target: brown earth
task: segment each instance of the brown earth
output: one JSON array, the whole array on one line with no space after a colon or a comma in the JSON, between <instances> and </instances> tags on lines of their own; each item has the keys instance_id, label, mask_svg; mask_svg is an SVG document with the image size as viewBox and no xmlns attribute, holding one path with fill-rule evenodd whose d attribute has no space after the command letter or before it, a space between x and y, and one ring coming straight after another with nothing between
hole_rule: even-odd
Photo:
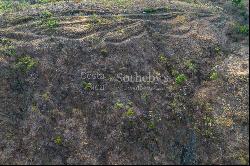
<instances>
[{"instance_id":1,"label":"brown earth","mask_svg":"<svg viewBox=\"0 0 250 166\"><path fill-rule=\"evenodd\" d=\"M228 1L176 1L158 0L153 2L148 0L90 1L62 1L40 5L34 4L16 11L5 12L0 15L0 125L0 164L192 164L249 164L249 85L249 40L248 35L236 32L234 23L247 24L249 9L245 5L246 19L237 13L241 11ZM157 79L151 82L134 80L150 75ZM132 76L129 81L127 76Z\"/></svg>"}]
</instances>

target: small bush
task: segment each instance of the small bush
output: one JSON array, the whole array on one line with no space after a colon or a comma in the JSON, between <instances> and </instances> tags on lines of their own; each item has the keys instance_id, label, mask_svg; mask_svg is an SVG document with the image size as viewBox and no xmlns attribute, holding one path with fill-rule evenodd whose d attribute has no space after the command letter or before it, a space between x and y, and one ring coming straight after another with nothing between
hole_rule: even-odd
<instances>
[{"instance_id":1,"label":"small bush","mask_svg":"<svg viewBox=\"0 0 250 166\"><path fill-rule=\"evenodd\" d=\"M102 56L106 57L107 55L108 57L108 50L106 48L102 48L104 49L101 49L101 52Z\"/></svg>"},{"instance_id":2,"label":"small bush","mask_svg":"<svg viewBox=\"0 0 250 166\"><path fill-rule=\"evenodd\" d=\"M187 79L187 77L183 74L179 74L176 78L175 80L176 84L180 85L184 83Z\"/></svg>"},{"instance_id":3,"label":"small bush","mask_svg":"<svg viewBox=\"0 0 250 166\"><path fill-rule=\"evenodd\" d=\"M211 80L217 80L219 76L219 75L216 71L212 71L214 72L211 72L210 77Z\"/></svg>"},{"instance_id":4,"label":"small bush","mask_svg":"<svg viewBox=\"0 0 250 166\"><path fill-rule=\"evenodd\" d=\"M47 11L43 11L41 14L41 17L44 18L49 18L53 16L53 14L49 11L45 10Z\"/></svg>"},{"instance_id":5,"label":"small bush","mask_svg":"<svg viewBox=\"0 0 250 166\"><path fill-rule=\"evenodd\" d=\"M5 45L10 45L11 44L11 40L7 38L0 38L0 44Z\"/></svg>"},{"instance_id":6,"label":"small bush","mask_svg":"<svg viewBox=\"0 0 250 166\"><path fill-rule=\"evenodd\" d=\"M143 10L143 13L149 14L152 13L156 13L157 11L157 9L151 8L147 8Z\"/></svg>"},{"instance_id":7,"label":"small bush","mask_svg":"<svg viewBox=\"0 0 250 166\"><path fill-rule=\"evenodd\" d=\"M18 71L19 70L24 73L27 73L36 67L38 63L36 63L38 62L29 56L25 56L17 60L16 65L15 63L15 67Z\"/></svg>"},{"instance_id":8,"label":"small bush","mask_svg":"<svg viewBox=\"0 0 250 166\"><path fill-rule=\"evenodd\" d=\"M2 54L8 56L15 56L16 55L16 51L15 47L11 46L5 46L7 45L0 47L0 54Z\"/></svg>"},{"instance_id":9,"label":"small bush","mask_svg":"<svg viewBox=\"0 0 250 166\"><path fill-rule=\"evenodd\" d=\"M55 144L60 145L62 144L62 140L61 136L56 136L54 140Z\"/></svg>"},{"instance_id":10,"label":"small bush","mask_svg":"<svg viewBox=\"0 0 250 166\"><path fill-rule=\"evenodd\" d=\"M156 128L156 124L152 121L148 123L148 128L151 129L155 129Z\"/></svg>"},{"instance_id":11,"label":"small bush","mask_svg":"<svg viewBox=\"0 0 250 166\"><path fill-rule=\"evenodd\" d=\"M196 64L190 60L188 60L188 62L187 60L185 64L188 69L194 71L196 70Z\"/></svg>"},{"instance_id":12,"label":"small bush","mask_svg":"<svg viewBox=\"0 0 250 166\"><path fill-rule=\"evenodd\" d=\"M133 109L134 108L129 108L125 113L125 114L127 117L131 117L135 115L135 113Z\"/></svg>"},{"instance_id":13,"label":"small bush","mask_svg":"<svg viewBox=\"0 0 250 166\"><path fill-rule=\"evenodd\" d=\"M101 17L96 14L94 14L90 16L91 21L95 24L100 24L101 22Z\"/></svg>"},{"instance_id":14,"label":"small bush","mask_svg":"<svg viewBox=\"0 0 250 166\"><path fill-rule=\"evenodd\" d=\"M120 109L124 108L124 104L119 101L118 100L115 104L114 108L116 109Z\"/></svg>"},{"instance_id":15,"label":"small bush","mask_svg":"<svg viewBox=\"0 0 250 166\"><path fill-rule=\"evenodd\" d=\"M83 82L82 85L85 91L86 90L87 92L87 90L91 90L93 87L92 83Z\"/></svg>"},{"instance_id":16,"label":"small bush","mask_svg":"<svg viewBox=\"0 0 250 166\"><path fill-rule=\"evenodd\" d=\"M247 25L239 25L235 28L238 28L236 29L238 33L245 35L248 35L249 33L249 26Z\"/></svg>"},{"instance_id":17,"label":"small bush","mask_svg":"<svg viewBox=\"0 0 250 166\"><path fill-rule=\"evenodd\" d=\"M0 12L3 12L11 10L13 7L13 2L7 1L0 1Z\"/></svg>"},{"instance_id":18,"label":"small bush","mask_svg":"<svg viewBox=\"0 0 250 166\"><path fill-rule=\"evenodd\" d=\"M241 5L243 2L243 0L232 0L232 3L237 6Z\"/></svg>"},{"instance_id":19,"label":"small bush","mask_svg":"<svg viewBox=\"0 0 250 166\"><path fill-rule=\"evenodd\" d=\"M45 21L45 24L47 27L52 29L58 27L59 25L59 24L58 20L54 19L49 19Z\"/></svg>"},{"instance_id":20,"label":"small bush","mask_svg":"<svg viewBox=\"0 0 250 166\"><path fill-rule=\"evenodd\" d=\"M49 3L51 1L49 0L38 0L38 3Z\"/></svg>"},{"instance_id":21,"label":"small bush","mask_svg":"<svg viewBox=\"0 0 250 166\"><path fill-rule=\"evenodd\" d=\"M167 61L167 59L165 55L164 54L160 54L159 59L160 62L162 63L166 63Z\"/></svg>"}]
</instances>

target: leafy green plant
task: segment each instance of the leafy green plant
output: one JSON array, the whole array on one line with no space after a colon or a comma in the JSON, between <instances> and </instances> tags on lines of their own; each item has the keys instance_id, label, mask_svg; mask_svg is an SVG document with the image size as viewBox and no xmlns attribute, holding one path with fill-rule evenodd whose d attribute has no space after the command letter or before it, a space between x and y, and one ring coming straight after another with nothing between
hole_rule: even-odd
<instances>
[{"instance_id":1,"label":"leafy green plant","mask_svg":"<svg viewBox=\"0 0 250 166\"><path fill-rule=\"evenodd\" d=\"M28 7L31 4L25 0L16 1L10 0L0 0L0 13L5 12L11 12L17 10L23 9Z\"/></svg>"},{"instance_id":2,"label":"leafy green plant","mask_svg":"<svg viewBox=\"0 0 250 166\"><path fill-rule=\"evenodd\" d=\"M114 106L115 109L120 109L124 108L124 104L122 102L118 101L117 101Z\"/></svg>"},{"instance_id":3,"label":"leafy green plant","mask_svg":"<svg viewBox=\"0 0 250 166\"><path fill-rule=\"evenodd\" d=\"M188 60L188 62L187 60L185 64L188 69L194 71L196 70L196 64L190 60Z\"/></svg>"},{"instance_id":4,"label":"leafy green plant","mask_svg":"<svg viewBox=\"0 0 250 166\"><path fill-rule=\"evenodd\" d=\"M218 46L215 47L215 52L218 53L221 51L221 48Z\"/></svg>"},{"instance_id":5,"label":"leafy green plant","mask_svg":"<svg viewBox=\"0 0 250 166\"><path fill-rule=\"evenodd\" d=\"M171 72L172 75L174 76L178 76L179 74L180 73L176 70L174 68Z\"/></svg>"},{"instance_id":6,"label":"leafy green plant","mask_svg":"<svg viewBox=\"0 0 250 166\"><path fill-rule=\"evenodd\" d=\"M16 54L16 49L12 46L10 46L6 48L4 52L5 52L5 55L10 56L15 56Z\"/></svg>"},{"instance_id":7,"label":"leafy green plant","mask_svg":"<svg viewBox=\"0 0 250 166\"><path fill-rule=\"evenodd\" d=\"M91 90L93 87L92 83L88 82L88 83L84 81L82 84L82 86L84 89L85 90Z\"/></svg>"},{"instance_id":8,"label":"leafy green plant","mask_svg":"<svg viewBox=\"0 0 250 166\"><path fill-rule=\"evenodd\" d=\"M237 26L236 27L236 31L240 34L244 35L248 35L249 33L249 26L247 25L239 25Z\"/></svg>"},{"instance_id":9,"label":"leafy green plant","mask_svg":"<svg viewBox=\"0 0 250 166\"><path fill-rule=\"evenodd\" d=\"M167 59L165 55L164 54L160 54L159 59L160 62L162 63L166 63L167 61Z\"/></svg>"},{"instance_id":10,"label":"leafy green plant","mask_svg":"<svg viewBox=\"0 0 250 166\"><path fill-rule=\"evenodd\" d=\"M11 10L13 7L13 2L9 1L0 1L0 12L3 12Z\"/></svg>"},{"instance_id":11,"label":"leafy green plant","mask_svg":"<svg viewBox=\"0 0 250 166\"><path fill-rule=\"evenodd\" d=\"M90 16L91 21L96 24L97 24L101 23L101 19L100 16L96 15L98 14L94 14Z\"/></svg>"},{"instance_id":12,"label":"leafy green plant","mask_svg":"<svg viewBox=\"0 0 250 166\"><path fill-rule=\"evenodd\" d=\"M42 18L49 18L53 16L53 15L50 11L46 10L42 12L41 15Z\"/></svg>"},{"instance_id":13,"label":"leafy green plant","mask_svg":"<svg viewBox=\"0 0 250 166\"><path fill-rule=\"evenodd\" d=\"M60 136L56 136L54 140L55 144L60 145L62 144L62 137Z\"/></svg>"},{"instance_id":14,"label":"leafy green plant","mask_svg":"<svg viewBox=\"0 0 250 166\"><path fill-rule=\"evenodd\" d=\"M39 3L48 3L50 1L48 0L38 0Z\"/></svg>"},{"instance_id":15,"label":"leafy green plant","mask_svg":"<svg viewBox=\"0 0 250 166\"><path fill-rule=\"evenodd\" d=\"M50 98L50 93L48 91L46 92L43 94L42 93L42 98L46 101L48 101Z\"/></svg>"},{"instance_id":16,"label":"leafy green plant","mask_svg":"<svg viewBox=\"0 0 250 166\"><path fill-rule=\"evenodd\" d=\"M11 44L11 40L7 38L0 38L0 44L5 45L10 45Z\"/></svg>"},{"instance_id":17,"label":"leafy green plant","mask_svg":"<svg viewBox=\"0 0 250 166\"><path fill-rule=\"evenodd\" d=\"M125 114L127 117L131 117L135 115L135 110L134 112L133 108L129 108L125 113Z\"/></svg>"},{"instance_id":18,"label":"leafy green plant","mask_svg":"<svg viewBox=\"0 0 250 166\"><path fill-rule=\"evenodd\" d=\"M232 0L232 3L237 6L241 5L243 2L243 0Z\"/></svg>"},{"instance_id":19,"label":"leafy green plant","mask_svg":"<svg viewBox=\"0 0 250 166\"><path fill-rule=\"evenodd\" d=\"M238 5L242 3L242 0L232 0L232 3L236 5Z\"/></svg>"},{"instance_id":20,"label":"leafy green plant","mask_svg":"<svg viewBox=\"0 0 250 166\"><path fill-rule=\"evenodd\" d=\"M143 13L149 14L152 13L156 13L157 11L157 9L151 8L147 8L143 10Z\"/></svg>"},{"instance_id":21,"label":"leafy green plant","mask_svg":"<svg viewBox=\"0 0 250 166\"><path fill-rule=\"evenodd\" d=\"M100 49L102 50L100 51L103 57L104 55L104 57L108 56L108 52L107 48L102 48L104 49Z\"/></svg>"},{"instance_id":22,"label":"leafy green plant","mask_svg":"<svg viewBox=\"0 0 250 166\"><path fill-rule=\"evenodd\" d=\"M151 129L155 129L156 128L156 124L152 121L151 120L148 124L148 128Z\"/></svg>"},{"instance_id":23,"label":"leafy green plant","mask_svg":"<svg viewBox=\"0 0 250 166\"><path fill-rule=\"evenodd\" d=\"M185 74L179 74L176 78L175 80L176 84L180 85L184 83L186 80L187 82L187 78Z\"/></svg>"},{"instance_id":24,"label":"leafy green plant","mask_svg":"<svg viewBox=\"0 0 250 166\"><path fill-rule=\"evenodd\" d=\"M37 66L38 62L29 56L25 56L23 57L18 59L15 65L15 67L18 71L19 70L24 73L27 73L33 69Z\"/></svg>"},{"instance_id":25,"label":"leafy green plant","mask_svg":"<svg viewBox=\"0 0 250 166\"><path fill-rule=\"evenodd\" d=\"M212 71L209 78L212 80L217 80L219 76L219 75L216 71Z\"/></svg>"},{"instance_id":26,"label":"leafy green plant","mask_svg":"<svg viewBox=\"0 0 250 166\"><path fill-rule=\"evenodd\" d=\"M0 47L0 53L4 54L2 55L11 56L15 56L16 54L16 50L14 46L7 46L9 45Z\"/></svg>"},{"instance_id":27,"label":"leafy green plant","mask_svg":"<svg viewBox=\"0 0 250 166\"><path fill-rule=\"evenodd\" d=\"M47 19L44 23L47 27L51 29L55 28L59 26L59 21L57 19L53 18L48 18L50 19Z\"/></svg>"}]
</instances>

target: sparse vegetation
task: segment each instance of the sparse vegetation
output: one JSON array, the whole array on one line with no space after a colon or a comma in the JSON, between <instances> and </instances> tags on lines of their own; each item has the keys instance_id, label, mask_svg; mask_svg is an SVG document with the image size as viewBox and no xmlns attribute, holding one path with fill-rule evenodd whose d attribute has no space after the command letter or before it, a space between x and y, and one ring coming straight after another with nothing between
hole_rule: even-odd
<instances>
[{"instance_id":1,"label":"sparse vegetation","mask_svg":"<svg viewBox=\"0 0 250 166\"><path fill-rule=\"evenodd\" d=\"M5 165L22 164L75 165L79 164L144 165L162 165L166 164L181 165L226 165L249 164L248 140L249 130L249 81L248 77L249 57L249 14L248 1L244 0L130 0L0 0L0 145L0 163Z\"/></svg>"}]
</instances>

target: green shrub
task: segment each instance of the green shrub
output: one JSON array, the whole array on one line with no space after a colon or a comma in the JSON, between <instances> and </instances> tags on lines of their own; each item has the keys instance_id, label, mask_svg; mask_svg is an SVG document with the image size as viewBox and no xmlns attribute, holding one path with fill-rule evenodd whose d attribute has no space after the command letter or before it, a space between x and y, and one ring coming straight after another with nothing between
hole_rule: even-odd
<instances>
[{"instance_id":1,"label":"green shrub","mask_svg":"<svg viewBox=\"0 0 250 166\"><path fill-rule=\"evenodd\" d=\"M146 14L155 13L157 12L157 9L151 8L147 8L143 10L143 13L148 13Z\"/></svg>"},{"instance_id":2,"label":"green shrub","mask_svg":"<svg viewBox=\"0 0 250 166\"><path fill-rule=\"evenodd\" d=\"M24 73L27 73L33 69L37 66L38 62L29 56L25 56L23 57L18 59L15 65L15 68L20 71Z\"/></svg>"},{"instance_id":3,"label":"green shrub","mask_svg":"<svg viewBox=\"0 0 250 166\"><path fill-rule=\"evenodd\" d=\"M3 12L8 11L13 9L13 2L9 1L0 1L0 12Z\"/></svg>"},{"instance_id":4,"label":"green shrub","mask_svg":"<svg viewBox=\"0 0 250 166\"><path fill-rule=\"evenodd\" d=\"M127 117L131 117L135 115L135 110L134 112L133 108L129 108L125 113L125 114Z\"/></svg>"},{"instance_id":5,"label":"green shrub","mask_svg":"<svg viewBox=\"0 0 250 166\"><path fill-rule=\"evenodd\" d=\"M100 24L102 20L101 17L96 14L94 14L90 16L91 21L96 24Z\"/></svg>"},{"instance_id":6,"label":"green shrub","mask_svg":"<svg viewBox=\"0 0 250 166\"><path fill-rule=\"evenodd\" d=\"M124 108L124 104L122 102L118 101L115 103L114 109L115 108L116 109L120 109Z\"/></svg>"},{"instance_id":7,"label":"green shrub","mask_svg":"<svg viewBox=\"0 0 250 166\"><path fill-rule=\"evenodd\" d=\"M11 44L11 40L7 38L0 38L0 44L5 45L10 45Z\"/></svg>"},{"instance_id":8,"label":"green shrub","mask_svg":"<svg viewBox=\"0 0 250 166\"><path fill-rule=\"evenodd\" d=\"M0 54L2 54L6 56L15 56L16 54L16 50L14 46L8 45L2 45L4 46L0 46ZM1 44L1 40L0 42Z\"/></svg>"},{"instance_id":9,"label":"green shrub","mask_svg":"<svg viewBox=\"0 0 250 166\"><path fill-rule=\"evenodd\" d=\"M237 28L237 32L244 35L248 35L249 33L249 26L247 25L240 25L235 28Z\"/></svg>"},{"instance_id":10,"label":"green shrub","mask_svg":"<svg viewBox=\"0 0 250 166\"><path fill-rule=\"evenodd\" d=\"M48 3L52 0L38 0L38 3Z\"/></svg>"},{"instance_id":11,"label":"green shrub","mask_svg":"<svg viewBox=\"0 0 250 166\"><path fill-rule=\"evenodd\" d=\"M151 129L155 129L156 128L156 124L152 121L151 120L148 124L148 128Z\"/></svg>"},{"instance_id":12,"label":"green shrub","mask_svg":"<svg viewBox=\"0 0 250 166\"><path fill-rule=\"evenodd\" d=\"M217 80L219 76L219 74L215 71L211 72L209 79L210 78L212 80Z\"/></svg>"},{"instance_id":13,"label":"green shrub","mask_svg":"<svg viewBox=\"0 0 250 166\"><path fill-rule=\"evenodd\" d=\"M232 0L232 3L237 6L241 5L243 2L243 0Z\"/></svg>"},{"instance_id":14,"label":"green shrub","mask_svg":"<svg viewBox=\"0 0 250 166\"><path fill-rule=\"evenodd\" d=\"M187 82L187 77L183 74L179 74L176 78L175 80L176 84L180 85L184 83L186 80Z\"/></svg>"},{"instance_id":15,"label":"green shrub","mask_svg":"<svg viewBox=\"0 0 250 166\"><path fill-rule=\"evenodd\" d=\"M108 57L108 52L107 48L103 48L102 50L101 48L101 52L102 56L106 57L107 55Z\"/></svg>"},{"instance_id":16,"label":"green shrub","mask_svg":"<svg viewBox=\"0 0 250 166\"><path fill-rule=\"evenodd\" d=\"M194 71L196 70L196 64L190 60L188 60L188 62L187 60L185 64L188 69Z\"/></svg>"},{"instance_id":17,"label":"green shrub","mask_svg":"<svg viewBox=\"0 0 250 166\"><path fill-rule=\"evenodd\" d=\"M49 19L47 22L47 26L50 28L55 28L59 26L58 20L54 19Z\"/></svg>"},{"instance_id":18,"label":"green shrub","mask_svg":"<svg viewBox=\"0 0 250 166\"><path fill-rule=\"evenodd\" d=\"M45 24L48 28L52 29L55 28L59 26L59 23L57 19L51 18L49 20L48 18L45 22Z\"/></svg>"},{"instance_id":19,"label":"green shrub","mask_svg":"<svg viewBox=\"0 0 250 166\"><path fill-rule=\"evenodd\" d=\"M9 0L0 0L0 13L3 12L8 12L18 10L23 9L29 6L30 4L30 3L24 0L17 1Z\"/></svg>"},{"instance_id":20,"label":"green shrub","mask_svg":"<svg viewBox=\"0 0 250 166\"><path fill-rule=\"evenodd\" d=\"M160 54L159 59L160 62L162 63L166 63L167 61L167 59L165 55L164 54Z\"/></svg>"},{"instance_id":21,"label":"green shrub","mask_svg":"<svg viewBox=\"0 0 250 166\"><path fill-rule=\"evenodd\" d=\"M15 56L16 54L16 50L13 46L9 46L4 50L4 54L8 56Z\"/></svg>"},{"instance_id":22,"label":"green shrub","mask_svg":"<svg viewBox=\"0 0 250 166\"><path fill-rule=\"evenodd\" d=\"M62 144L62 140L61 136L56 136L54 140L55 144L60 145Z\"/></svg>"},{"instance_id":23,"label":"green shrub","mask_svg":"<svg viewBox=\"0 0 250 166\"><path fill-rule=\"evenodd\" d=\"M221 51L221 48L218 46L215 47L215 52L218 53Z\"/></svg>"},{"instance_id":24,"label":"green shrub","mask_svg":"<svg viewBox=\"0 0 250 166\"><path fill-rule=\"evenodd\" d=\"M85 90L91 90L93 87L92 83L88 82L90 83L84 82L83 81L82 86L84 89Z\"/></svg>"},{"instance_id":25,"label":"green shrub","mask_svg":"<svg viewBox=\"0 0 250 166\"><path fill-rule=\"evenodd\" d=\"M47 11L43 11L41 14L41 17L44 18L49 18L53 16L53 15L50 11L46 10Z\"/></svg>"}]
</instances>

